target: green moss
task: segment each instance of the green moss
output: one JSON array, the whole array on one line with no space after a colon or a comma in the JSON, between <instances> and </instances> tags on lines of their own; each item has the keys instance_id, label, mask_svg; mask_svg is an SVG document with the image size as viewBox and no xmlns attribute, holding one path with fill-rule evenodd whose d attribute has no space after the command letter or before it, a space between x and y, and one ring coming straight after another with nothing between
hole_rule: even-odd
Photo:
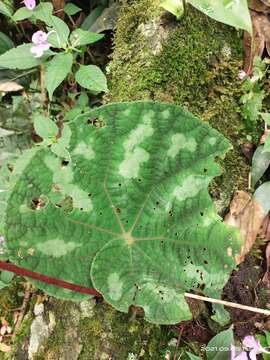
<instances>
[{"instance_id":1,"label":"green moss","mask_svg":"<svg viewBox=\"0 0 270 360\"><path fill-rule=\"evenodd\" d=\"M174 18L163 13L154 0L143 0L130 3L125 2L121 12L115 37L115 44L112 62L109 69L111 77L110 84L111 94L108 101L125 101L141 99L150 99L175 103L186 107L197 116L208 122L226 136L232 143L233 149L221 164L224 169L223 175L212 184L211 191L217 204L219 212L223 213L229 203L232 193L236 189L246 189L249 167L241 152L241 145L246 139L246 134L240 114L239 100L240 96L240 85L237 76L242 63L242 41L234 29L212 20L189 6L186 15L177 22Z\"/></svg>"},{"instance_id":2,"label":"green moss","mask_svg":"<svg viewBox=\"0 0 270 360\"><path fill-rule=\"evenodd\" d=\"M132 353L138 358L147 359L160 359L162 351L166 346L168 342L168 328L152 325L143 321L142 316L137 315L135 319L132 316L118 312L106 304L98 304L95 309L95 316L91 319L83 319L80 323L80 333L84 346L79 358L81 360L88 360L90 355L96 359L109 358L109 356L118 360L124 360L128 359L128 355Z\"/></svg>"},{"instance_id":3,"label":"green moss","mask_svg":"<svg viewBox=\"0 0 270 360\"><path fill-rule=\"evenodd\" d=\"M46 305L45 315L52 309L56 319L56 324L53 330L45 344L43 344L43 350L36 354L34 360L65 358L68 353L71 359L85 360L94 359L108 359L127 360L130 353L136 355L138 359L159 359L163 357L160 355L165 353L169 339L170 331L168 327L161 327L144 322L142 315L130 314L125 314L118 312L108 305L104 303L96 304L88 317L82 316L79 305L74 303L56 300L50 300L50 304ZM77 345L78 351L72 354L70 349L74 349Z\"/></svg>"}]
</instances>

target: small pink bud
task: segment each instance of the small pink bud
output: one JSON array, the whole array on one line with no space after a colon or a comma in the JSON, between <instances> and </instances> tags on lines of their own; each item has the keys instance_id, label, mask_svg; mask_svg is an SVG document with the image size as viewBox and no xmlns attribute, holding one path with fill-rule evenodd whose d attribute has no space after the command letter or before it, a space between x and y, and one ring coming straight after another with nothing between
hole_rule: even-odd
<instances>
[{"instance_id":1,"label":"small pink bud","mask_svg":"<svg viewBox=\"0 0 270 360\"><path fill-rule=\"evenodd\" d=\"M239 80L243 80L247 75L245 71L244 70L240 70L238 74L238 78Z\"/></svg>"},{"instance_id":2,"label":"small pink bud","mask_svg":"<svg viewBox=\"0 0 270 360\"><path fill-rule=\"evenodd\" d=\"M23 2L27 9L32 10L35 8L36 4L36 0L24 0Z\"/></svg>"}]
</instances>

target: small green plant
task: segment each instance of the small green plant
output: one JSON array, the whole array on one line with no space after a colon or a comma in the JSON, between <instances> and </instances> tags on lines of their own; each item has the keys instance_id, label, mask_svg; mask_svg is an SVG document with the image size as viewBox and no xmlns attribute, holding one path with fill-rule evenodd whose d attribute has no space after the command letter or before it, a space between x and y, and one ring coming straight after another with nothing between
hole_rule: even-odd
<instances>
[{"instance_id":1,"label":"small green plant","mask_svg":"<svg viewBox=\"0 0 270 360\"><path fill-rule=\"evenodd\" d=\"M59 18L53 15L53 7L51 3L47 2L43 2L38 5L33 4L19 9L12 15L12 19L17 22L23 20L28 19L35 23L40 20L46 24L47 32L39 30L34 33L32 37L32 43L23 44L9 50L0 55L0 67L11 69L18 69L23 70L35 67L44 63L45 69L45 85L51 101L55 90L67 77L72 76L79 85L95 94L107 91L107 84L106 77L97 65L84 65L83 60L85 53L88 51L87 46L92 44L103 38L103 34L98 34L78 28L70 32L69 28L65 22ZM52 49L58 50L56 52L50 51Z\"/></svg>"},{"instance_id":2,"label":"small green plant","mask_svg":"<svg viewBox=\"0 0 270 360\"><path fill-rule=\"evenodd\" d=\"M160 5L172 13L178 18L180 18L184 12L184 6L185 2L190 4L208 16L216 20L235 27L241 29L247 30L252 35L252 25L250 16L248 8L247 0L184 0L164 0Z\"/></svg>"},{"instance_id":3,"label":"small green plant","mask_svg":"<svg viewBox=\"0 0 270 360\"><path fill-rule=\"evenodd\" d=\"M268 352L267 354L266 352L262 354L263 360L270 360L270 351L269 353L270 347L270 332L265 330L263 334L258 334L256 337L259 341L262 347L269 351Z\"/></svg>"},{"instance_id":4,"label":"small green plant","mask_svg":"<svg viewBox=\"0 0 270 360\"><path fill-rule=\"evenodd\" d=\"M236 360L256 360L258 354L262 354L264 360L268 360L270 359L268 350L269 346L269 333L265 332L265 336L263 335L259 335L255 337L251 335L246 335L239 346L236 346L234 339L233 329L232 325L230 328L217 334L217 335L213 337L207 345L201 349L204 352L206 360L229 360L227 359ZM202 358L189 352L187 352L188 360L200 360Z\"/></svg>"},{"instance_id":5,"label":"small green plant","mask_svg":"<svg viewBox=\"0 0 270 360\"><path fill-rule=\"evenodd\" d=\"M87 112L65 126L61 136L53 122L38 118L35 122L35 129L43 139L43 144L24 153L18 162L13 173L16 178L7 201L4 236L6 240L7 255L12 262L31 270L87 287L93 286L118 310L127 312L131 304L143 307L147 321L155 323L169 324L192 318L184 293L189 290L199 291L208 295L219 296L232 270L236 267L235 258L241 246L241 241L237 231L221 222L207 190L210 181L221 172L214 160L216 156L223 156L230 146L227 140L219 133L187 112L174 105L148 102L109 104ZM41 282L34 282L49 294L62 298L80 300L86 296Z\"/></svg>"},{"instance_id":6,"label":"small green plant","mask_svg":"<svg viewBox=\"0 0 270 360\"><path fill-rule=\"evenodd\" d=\"M243 117L246 122L246 126L252 130L256 124L262 109L262 103L265 96L264 90L262 88L262 81L265 75L266 67L266 62L257 57L254 62L253 72L252 76L246 76L243 82L242 87L243 94L240 99L240 103L242 104L241 109L241 113Z\"/></svg>"}]
</instances>

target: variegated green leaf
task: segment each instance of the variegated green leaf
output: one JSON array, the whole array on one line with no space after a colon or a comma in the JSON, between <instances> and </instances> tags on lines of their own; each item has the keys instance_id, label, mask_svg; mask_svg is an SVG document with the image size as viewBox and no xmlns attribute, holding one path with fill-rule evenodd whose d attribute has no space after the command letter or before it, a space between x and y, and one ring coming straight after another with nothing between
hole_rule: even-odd
<instances>
[{"instance_id":1,"label":"variegated green leaf","mask_svg":"<svg viewBox=\"0 0 270 360\"><path fill-rule=\"evenodd\" d=\"M71 136L65 144L69 155L69 162L63 161L49 149L44 148L36 150L24 156L16 173L20 175L9 198L6 217L5 236L10 254L10 260L29 269L84 286L94 286L115 309L126 312L131 304L143 307L147 321L155 323L170 324L189 319L191 314L183 293L190 290L220 293L235 265L234 258L242 244L235 230L222 223L216 212L207 189L211 180L220 173L220 167L215 161L216 156L223 156L229 147L228 141L219 133L186 111L177 106L150 102L133 102L107 105L90 111L70 123ZM49 285L35 282L41 288L53 295L64 298L83 299L83 295Z\"/></svg>"}]
</instances>

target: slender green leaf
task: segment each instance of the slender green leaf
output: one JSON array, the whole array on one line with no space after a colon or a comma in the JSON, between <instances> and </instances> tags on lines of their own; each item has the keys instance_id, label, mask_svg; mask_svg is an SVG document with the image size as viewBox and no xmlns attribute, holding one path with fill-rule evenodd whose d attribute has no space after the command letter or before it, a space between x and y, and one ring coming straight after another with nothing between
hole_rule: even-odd
<instances>
[{"instance_id":1,"label":"slender green leaf","mask_svg":"<svg viewBox=\"0 0 270 360\"><path fill-rule=\"evenodd\" d=\"M213 320L222 326L224 326L228 324L230 320L230 315L227 310L225 310L224 306L219 304L213 304L212 307L213 311L213 315L211 317L212 321Z\"/></svg>"},{"instance_id":2,"label":"slender green leaf","mask_svg":"<svg viewBox=\"0 0 270 360\"><path fill-rule=\"evenodd\" d=\"M35 58L31 52L30 51L32 44L22 44L15 48L13 48L4 53L5 54L0 55L0 67L2 67L12 69L22 69L20 70L32 68L37 66L44 62L47 57L51 55L51 53L49 50L45 52L44 56L40 58Z\"/></svg>"},{"instance_id":3,"label":"slender green leaf","mask_svg":"<svg viewBox=\"0 0 270 360\"><path fill-rule=\"evenodd\" d=\"M10 283L14 276L15 275L11 272L7 271L1 271L0 276L0 280L6 284Z\"/></svg>"},{"instance_id":4,"label":"slender green leaf","mask_svg":"<svg viewBox=\"0 0 270 360\"><path fill-rule=\"evenodd\" d=\"M44 2L44 3L41 2L34 8L33 13L36 19L40 20L44 22L48 25L51 25L53 11L53 7L52 3L48 2Z\"/></svg>"},{"instance_id":5,"label":"slender green leaf","mask_svg":"<svg viewBox=\"0 0 270 360\"><path fill-rule=\"evenodd\" d=\"M43 139L48 139L53 138L55 139L58 132L58 128L54 121L51 120L42 115L38 115L34 117L34 127L36 134L40 136Z\"/></svg>"},{"instance_id":6,"label":"slender green leaf","mask_svg":"<svg viewBox=\"0 0 270 360\"><path fill-rule=\"evenodd\" d=\"M75 29L71 34L70 39L72 47L76 47L80 46L94 43L103 38L104 36L103 34L99 34L83 30L78 28L79 29Z\"/></svg>"},{"instance_id":7,"label":"slender green leaf","mask_svg":"<svg viewBox=\"0 0 270 360\"><path fill-rule=\"evenodd\" d=\"M270 210L270 181L266 181L268 182L265 182L257 188L253 195L255 200L262 206L266 215Z\"/></svg>"},{"instance_id":8,"label":"slender green leaf","mask_svg":"<svg viewBox=\"0 0 270 360\"><path fill-rule=\"evenodd\" d=\"M34 15L32 14L34 13L33 10L31 10L25 7L21 7L13 14L12 19L16 22L24 20L29 18Z\"/></svg>"},{"instance_id":9,"label":"slender green leaf","mask_svg":"<svg viewBox=\"0 0 270 360\"><path fill-rule=\"evenodd\" d=\"M66 123L63 128L61 136L57 141L57 143L52 144L51 149L51 151L57 155L58 157L63 158L69 159L70 156L68 151L67 148L69 144L71 136L71 132L70 128Z\"/></svg>"},{"instance_id":10,"label":"slender green leaf","mask_svg":"<svg viewBox=\"0 0 270 360\"><path fill-rule=\"evenodd\" d=\"M186 352L186 353L188 356L190 360L201 360L201 357L195 355L189 352Z\"/></svg>"},{"instance_id":11,"label":"slender green leaf","mask_svg":"<svg viewBox=\"0 0 270 360\"><path fill-rule=\"evenodd\" d=\"M251 177L251 186L252 184L253 188L263 175L269 166L270 164L270 152L265 150L264 146L258 146L255 152L254 153L252 160Z\"/></svg>"},{"instance_id":12,"label":"slender green leaf","mask_svg":"<svg viewBox=\"0 0 270 360\"><path fill-rule=\"evenodd\" d=\"M49 30L54 32L56 33L52 33L49 37L48 40L54 47L65 48L67 44L68 39L70 32L69 28L65 22L59 18L55 16L51 16L48 21L47 24L49 26Z\"/></svg>"},{"instance_id":13,"label":"slender green leaf","mask_svg":"<svg viewBox=\"0 0 270 360\"><path fill-rule=\"evenodd\" d=\"M214 338L211 339L207 346L206 356L207 360L226 360L230 359L230 353L231 345L234 345L234 339L232 327L230 327L230 328L217 334Z\"/></svg>"},{"instance_id":14,"label":"slender green leaf","mask_svg":"<svg viewBox=\"0 0 270 360\"><path fill-rule=\"evenodd\" d=\"M98 5L95 9L91 11L89 15L86 17L81 26L82 29L85 30L89 30L95 22L100 15L101 15L103 11L106 7L107 6L102 5Z\"/></svg>"},{"instance_id":15,"label":"slender green leaf","mask_svg":"<svg viewBox=\"0 0 270 360\"><path fill-rule=\"evenodd\" d=\"M270 113L264 113L260 112L259 114L260 114L262 118L268 126L269 124L270 126Z\"/></svg>"},{"instance_id":16,"label":"slender green leaf","mask_svg":"<svg viewBox=\"0 0 270 360\"><path fill-rule=\"evenodd\" d=\"M79 85L93 92L94 93L106 92L108 91L107 84L107 80L104 74L100 69L100 68L94 65L80 65L80 66L79 70L75 73L75 78Z\"/></svg>"},{"instance_id":17,"label":"slender green leaf","mask_svg":"<svg viewBox=\"0 0 270 360\"><path fill-rule=\"evenodd\" d=\"M64 8L65 13L70 16L72 16L81 11L82 9L76 5L72 3L67 3Z\"/></svg>"},{"instance_id":18,"label":"slender green leaf","mask_svg":"<svg viewBox=\"0 0 270 360\"><path fill-rule=\"evenodd\" d=\"M178 20L183 14L184 12L184 7L183 0L166 0L162 2L161 5L164 9L170 12L174 15L175 15Z\"/></svg>"},{"instance_id":19,"label":"slender green leaf","mask_svg":"<svg viewBox=\"0 0 270 360\"><path fill-rule=\"evenodd\" d=\"M13 46L14 48L14 44L13 42L7 35L2 32L0 32L0 55L1 55L12 48Z\"/></svg>"},{"instance_id":20,"label":"slender green leaf","mask_svg":"<svg viewBox=\"0 0 270 360\"><path fill-rule=\"evenodd\" d=\"M82 91L77 101L76 105L77 105L82 108L85 108L89 103L89 99L87 93L83 92Z\"/></svg>"},{"instance_id":21,"label":"slender green leaf","mask_svg":"<svg viewBox=\"0 0 270 360\"><path fill-rule=\"evenodd\" d=\"M266 137L263 147L263 148L262 152L268 154L269 157L270 149L270 138L269 133Z\"/></svg>"},{"instance_id":22,"label":"slender green leaf","mask_svg":"<svg viewBox=\"0 0 270 360\"><path fill-rule=\"evenodd\" d=\"M252 34L252 26L251 19L248 7L247 0L211 0L187 0L190 4L210 17L216 20L235 27L241 29L245 30L251 34Z\"/></svg>"},{"instance_id":23,"label":"slender green leaf","mask_svg":"<svg viewBox=\"0 0 270 360\"><path fill-rule=\"evenodd\" d=\"M2 1L0 1L0 14L2 14L10 18L12 17L12 12L9 6L8 6Z\"/></svg>"},{"instance_id":24,"label":"slender green leaf","mask_svg":"<svg viewBox=\"0 0 270 360\"><path fill-rule=\"evenodd\" d=\"M53 57L51 61L46 64L45 71L45 86L48 91L50 100L52 100L53 93L54 91L62 82L70 72L72 67L73 57L74 56L70 53L59 53Z\"/></svg>"}]
</instances>

